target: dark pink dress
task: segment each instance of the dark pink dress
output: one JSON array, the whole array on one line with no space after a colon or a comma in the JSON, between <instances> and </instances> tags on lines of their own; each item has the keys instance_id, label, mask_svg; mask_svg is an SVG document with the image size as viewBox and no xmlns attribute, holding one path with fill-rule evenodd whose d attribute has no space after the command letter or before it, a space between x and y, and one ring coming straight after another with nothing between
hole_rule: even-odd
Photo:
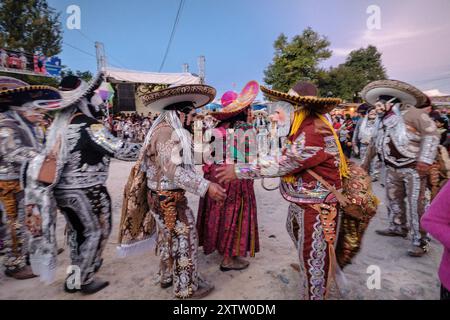
<instances>
[{"instance_id":1,"label":"dark pink dress","mask_svg":"<svg viewBox=\"0 0 450 320\"><path fill-rule=\"evenodd\" d=\"M246 257L248 253L253 258L256 252L259 252L259 241L257 217L257 208L253 180L238 180L221 186L227 190L227 198L224 203L220 204L212 200L208 197L200 199L197 222L197 226L199 238L199 245L203 247L205 254L210 254L217 250L220 254L226 257ZM221 165L213 164L203 166L204 175L206 179L218 183L216 177L216 169ZM241 124L239 128L246 130L252 130L252 126L245 124Z\"/></svg>"}]
</instances>

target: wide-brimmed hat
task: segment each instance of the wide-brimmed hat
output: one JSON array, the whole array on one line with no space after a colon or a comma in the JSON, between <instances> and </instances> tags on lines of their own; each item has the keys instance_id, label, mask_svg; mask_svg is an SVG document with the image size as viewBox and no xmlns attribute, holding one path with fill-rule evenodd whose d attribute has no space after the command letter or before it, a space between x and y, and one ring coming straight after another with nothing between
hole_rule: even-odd
<instances>
[{"instance_id":1,"label":"wide-brimmed hat","mask_svg":"<svg viewBox=\"0 0 450 320\"><path fill-rule=\"evenodd\" d=\"M42 85L30 85L27 83L15 78L4 76L0 76L0 103L4 104L8 104L19 107L26 103L36 101L42 101L42 105L58 105L61 99L61 95L57 89L50 86ZM30 107L35 105L29 104Z\"/></svg>"},{"instance_id":2,"label":"wide-brimmed hat","mask_svg":"<svg viewBox=\"0 0 450 320\"><path fill-rule=\"evenodd\" d=\"M223 121L231 118L237 115L242 112L249 107L250 107L256 98L259 92L259 86L258 82L254 81L250 81L244 88L241 93L237 97L237 98L226 106L219 112L213 112L210 114L218 120Z\"/></svg>"},{"instance_id":3,"label":"wide-brimmed hat","mask_svg":"<svg viewBox=\"0 0 450 320\"><path fill-rule=\"evenodd\" d=\"M272 100L277 101L283 101L288 102L294 105L296 109L307 108L314 112L323 114L328 113L338 106L342 101L341 99L337 98L321 98L317 96L318 92L317 88L312 84L308 82L299 82L287 93L286 93L270 89L261 85L261 91L268 97Z\"/></svg>"},{"instance_id":4,"label":"wide-brimmed hat","mask_svg":"<svg viewBox=\"0 0 450 320\"><path fill-rule=\"evenodd\" d=\"M99 73L88 82L86 82L78 77L74 76L68 76L63 78L60 85L58 91L61 97L59 103L51 104L46 104L45 101L39 100L32 102L36 107L50 111L55 111L64 109L79 102L84 98L93 93L101 84L104 80L104 75L101 73Z\"/></svg>"},{"instance_id":5,"label":"wide-brimmed hat","mask_svg":"<svg viewBox=\"0 0 450 320\"><path fill-rule=\"evenodd\" d=\"M401 103L419 108L428 106L430 101L428 97L422 91L411 85L407 83L401 81L395 80L378 80L380 81L375 81L367 85L363 90L361 94L364 100L368 103L373 106L379 101L380 97L384 96L397 98Z\"/></svg>"},{"instance_id":6,"label":"wide-brimmed hat","mask_svg":"<svg viewBox=\"0 0 450 320\"><path fill-rule=\"evenodd\" d=\"M143 104L147 107L151 108L152 111L159 112L173 106L177 110L177 105L181 108L184 103L191 103L196 109L204 106L210 103L215 99L216 91L213 87L207 85L197 84L192 84L190 85L185 85L177 86L158 91L142 94L140 98Z\"/></svg>"}]
</instances>

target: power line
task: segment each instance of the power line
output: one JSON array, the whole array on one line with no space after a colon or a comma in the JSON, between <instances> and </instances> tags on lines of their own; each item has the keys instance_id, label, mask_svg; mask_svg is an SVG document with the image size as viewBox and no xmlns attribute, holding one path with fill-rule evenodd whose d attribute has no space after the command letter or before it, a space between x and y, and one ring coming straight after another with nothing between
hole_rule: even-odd
<instances>
[{"instance_id":1,"label":"power line","mask_svg":"<svg viewBox=\"0 0 450 320\"><path fill-rule=\"evenodd\" d=\"M184 5L185 0L181 0L180 3L177 13L172 29L168 44L162 61L161 65L159 69L159 72L161 72L165 64L171 45L175 34L176 28L179 22L181 15L182 10Z\"/></svg>"},{"instance_id":2,"label":"power line","mask_svg":"<svg viewBox=\"0 0 450 320\"><path fill-rule=\"evenodd\" d=\"M121 61L110 54L109 53L109 57L121 66L117 66L112 64L111 65L116 67L119 68L126 68L124 64ZM77 30L84 38L90 42L95 45L95 41L91 38L85 34L85 33L78 29Z\"/></svg>"},{"instance_id":3,"label":"power line","mask_svg":"<svg viewBox=\"0 0 450 320\"><path fill-rule=\"evenodd\" d=\"M92 57L96 59L96 56L84 50L77 47L66 42L63 42L63 44L82 53L84 53L84 54Z\"/></svg>"}]
</instances>

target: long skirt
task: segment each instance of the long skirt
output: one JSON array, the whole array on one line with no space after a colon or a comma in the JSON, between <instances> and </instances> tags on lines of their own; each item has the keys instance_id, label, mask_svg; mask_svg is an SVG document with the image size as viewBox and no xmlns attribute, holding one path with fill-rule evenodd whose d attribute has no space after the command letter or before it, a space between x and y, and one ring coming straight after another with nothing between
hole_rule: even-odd
<instances>
[{"instance_id":1,"label":"long skirt","mask_svg":"<svg viewBox=\"0 0 450 320\"><path fill-rule=\"evenodd\" d=\"M257 208L254 190L254 182L251 180L238 180L222 186L226 189L227 197L224 203L218 203L211 199L207 196L200 199L197 222L197 228L199 236L199 245L202 246L205 254L211 254L217 250L223 257L246 257L249 253L252 258L259 251L259 241L257 217ZM205 178L213 182L218 182L215 177L216 173L217 165L213 165L208 167Z\"/></svg>"}]
</instances>

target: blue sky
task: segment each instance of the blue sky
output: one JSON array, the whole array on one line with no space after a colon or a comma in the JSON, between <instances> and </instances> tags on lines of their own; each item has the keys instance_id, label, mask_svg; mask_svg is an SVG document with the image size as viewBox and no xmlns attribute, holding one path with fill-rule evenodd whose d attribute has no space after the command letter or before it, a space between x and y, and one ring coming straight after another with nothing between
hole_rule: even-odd
<instances>
[{"instance_id":1,"label":"blue sky","mask_svg":"<svg viewBox=\"0 0 450 320\"><path fill-rule=\"evenodd\" d=\"M450 94L450 0L279 0L186 0L179 24L163 72L181 72L183 63L189 63L191 72L197 73L197 57L203 54L206 58L206 69L207 83L217 88L219 95L230 89L240 90L249 80L263 81L263 71L272 60L274 41L282 31L289 37L301 33L308 25L331 41L334 54L323 66L337 65L342 62L350 50L373 44L379 46L390 77L410 82L425 90L436 90ZM104 42L109 64L130 69L157 72L162 61L180 0L136 0L118 1L96 0L48 0L51 6L62 12L65 42L95 56L95 49L91 39ZM96 70L95 58L64 45L61 57L64 64L76 70ZM67 17L66 8L74 3L81 8L81 33L75 30L68 30L65 25ZM368 5L378 5L381 9L382 30L368 31L366 23L369 16L366 12Z\"/></svg>"}]
</instances>

